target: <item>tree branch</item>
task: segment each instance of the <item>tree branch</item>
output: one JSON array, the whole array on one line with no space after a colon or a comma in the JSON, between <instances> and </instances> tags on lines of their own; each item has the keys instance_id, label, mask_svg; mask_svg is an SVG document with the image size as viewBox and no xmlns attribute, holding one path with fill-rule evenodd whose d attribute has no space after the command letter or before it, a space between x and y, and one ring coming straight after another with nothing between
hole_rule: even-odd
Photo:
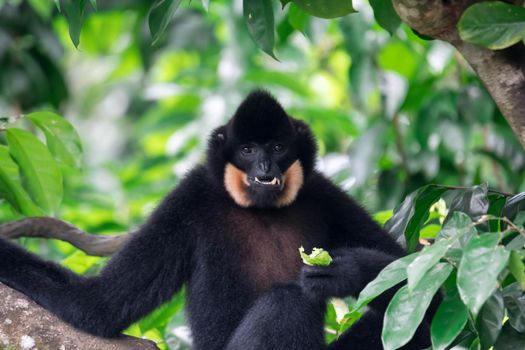
<instances>
[{"instance_id":1,"label":"tree branch","mask_svg":"<svg viewBox=\"0 0 525 350\"><path fill-rule=\"evenodd\" d=\"M62 321L29 299L24 295L0 283L0 349L81 349L104 350L127 350L131 349L142 350L159 350L153 341L124 336L110 339L93 336L76 329Z\"/></svg>"},{"instance_id":2,"label":"tree branch","mask_svg":"<svg viewBox=\"0 0 525 350\"><path fill-rule=\"evenodd\" d=\"M505 50L491 50L464 42L460 38L457 31L457 23L465 9L480 0L392 0L396 11L404 22L412 28L422 34L451 43L463 56L479 76L482 81L524 148L525 148L525 45L521 42ZM524 0L515 0L515 4L522 4Z\"/></svg>"},{"instance_id":3,"label":"tree branch","mask_svg":"<svg viewBox=\"0 0 525 350\"><path fill-rule=\"evenodd\" d=\"M57 239L68 242L89 255L98 256L110 256L126 242L129 240L131 234L111 235L96 235L87 233L66 222L57 219L45 217L34 217L10 222L0 225L0 236L12 239L22 237L33 237Z\"/></svg>"}]
</instances>

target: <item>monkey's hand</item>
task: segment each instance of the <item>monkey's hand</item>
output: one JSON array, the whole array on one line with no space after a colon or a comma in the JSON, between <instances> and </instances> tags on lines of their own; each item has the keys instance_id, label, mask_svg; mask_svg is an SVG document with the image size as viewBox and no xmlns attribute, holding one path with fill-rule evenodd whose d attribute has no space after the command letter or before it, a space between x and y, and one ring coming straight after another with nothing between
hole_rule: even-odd
<instances>
[{"instance_id":1,"label":"monkey's hand","mask_svg":"<svg viewBox=\"0 0 525 350\"><path fill-rule=\"evenodd\" d=\"M342 251L333 253L333 262L328 266L310 266L306 265L302 268L300 276L300 284L305 294L313 298L323 300L332 297L343 297L359 293L362 282L361 270L357 261L349 249Z\"/></svg>"}]
</instances>

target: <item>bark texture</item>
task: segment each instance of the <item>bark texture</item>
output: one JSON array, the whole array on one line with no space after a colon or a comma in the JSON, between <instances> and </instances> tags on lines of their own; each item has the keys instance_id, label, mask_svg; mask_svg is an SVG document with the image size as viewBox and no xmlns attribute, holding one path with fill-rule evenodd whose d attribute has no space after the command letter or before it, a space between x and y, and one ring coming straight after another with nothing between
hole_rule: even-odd
<instances>
[{"instance_id":1,"label":"bark texture","mask_svg":"<svg viewBox=\"0 0 525 350\"><path fill-rule=\"evenodd\" d=\"M0 225L0 236L6 238L13 239L23 237L32 237L58 239L68 242L89 255L96 256L110 256L131 238L129 234L111 235L98 235L87 233L66 222L54 218L46 217L33 217L10 222Z\"/></svg>"},{"instance_id":2,"label":"bark texture","mask_svg":"<svg viewBox=\"0 0 525 350\"><path fill-rule=\"evenodd\" d=\"M84 349L95 350L123 350L127 349L148 350L158 349L154 342L126 336L116 339L101 338L82 332L63 322L55 316L35 303L24 295L0 283L0 350L45 350L49 349L56 350ZM96 235L87 233L66 222L52 218L40 217L42 218L28 218L0 225L0 236L12 239L22 237L33 237L59 239L70 243L90 255L99 256L107 256L111 255L130 238L129 234L117 235Z\"/></svg>"},{"instance_id":3,"label":"bark texture","mask_svg":"<svg viewBox=\"0 0 525 350\"><path fill-rule=\"evenodd\" d=\"M52 350L70 350L74 349L105 350L159 350L153 341L124 336L113 339L102 338L90 335L76 329L60 320L19 292L15 291L0 283L0 350L7 350Z\"/></svg>"},{"instance_id":4,"label":"bark texture","mask_svg":"<svg viewBox=\"0 0 525 350\"><path fill-rule=\"evenodd\" d=\"M405 23L420 33L433 38L449 42L456 48L479 76L524 148L525 148L525 44L521 42L507 49L494 51L461 41L457 29L457 23L467 7L479 1L475 0L393 0L393 4L398 14ZM510 1L518 5L523 5L523 0Z\"/></svg>"}]
</instances>

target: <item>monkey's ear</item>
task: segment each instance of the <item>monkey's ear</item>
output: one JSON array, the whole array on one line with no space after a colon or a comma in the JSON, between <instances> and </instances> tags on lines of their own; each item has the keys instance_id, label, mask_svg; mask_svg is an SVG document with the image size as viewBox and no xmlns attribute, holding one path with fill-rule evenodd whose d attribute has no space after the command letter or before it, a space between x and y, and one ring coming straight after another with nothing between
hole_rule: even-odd
<instances>
[{"instance_id":1,"label":"monkey's ear","mask_svg":"<svg viewBox=\"0 0 525 350\"><path fill-rule=\"evenodd\" d=\"M310 129L306 123L300 120L294 119L293 118L293 122L295 130L299 135L310 135L311 133Z\"/></svg>"},{"instance_id":2,"label":"monkey's ear","mask_svg":"<svg viewBox=\"0 0 525 350\"><path fill-rule=\"evenodd\" d=\"M226 126L222 126L215 129L211 134L208 141L207 158L207 164L210 170L215 176L218 180L223 178L226 161L226 143L227 139Z\"/></svg>"},{"instance_id":3,"label":"monkey's ear","mask_svg":"<svg viewBox=\"0 0 525 350\"><path fill-rule=\"evenodd\" d=\"M296 140L298 144L299 148L299 158L301 162L305 174L309 174L313 169L315 165L315 160L317 152L317 147L315 139L313 134L309 126L305 122L296 119L292 119L293 124L296 132Z\"/></svg>"},{"instance_id":4,"label":"monkey's ear","mask_svg":"<svg viewBox=\"0 0 525 350\"><path fill-rule=\"evenodd\" d=\"M293 124L299 140L304 143L313 143L315 146L315 140L312 132L309 126L304 122L300 120L294 119Z\"/></svg>"},{"instance_id":5,"label":"monkey's ear","mask_svg":"<svg viewBox=\"0 0 525 350\"><path fill-rule=\"evenodd\" d=\"M210 146L214 146L217 147L221 146L225 144L227 138L226 135L226 129L225 125L220 127L216 128L211 134L209 141Z\"/></svg>"}]
</instances>

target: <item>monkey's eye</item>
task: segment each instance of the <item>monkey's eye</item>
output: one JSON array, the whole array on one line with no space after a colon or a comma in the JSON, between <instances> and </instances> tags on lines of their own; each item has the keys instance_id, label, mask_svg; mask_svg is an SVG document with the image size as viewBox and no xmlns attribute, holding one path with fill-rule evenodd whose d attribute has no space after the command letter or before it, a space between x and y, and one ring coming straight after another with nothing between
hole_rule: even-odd
<instances>
[{"instance_id":1,"label":"monkey's eye","mask_svg":"<svg viewBox=\"0 0 525 350\"><path fill-rule=\"evenodd\" d=\"M280 144L276 144L275 146L274 144L273 151L275 153L280 153L284 151L285 147L284 145Z\"/></svg>"},{"instance_id":2,"label":"monkey's eye","mask_svg":"<svg viewBox=\"0 0 525 350\"><path fill-rule=\"evenodd\" d=\"M242 146L241 151L243 154L247 155L253 153L253 148L249 146L245 145L246 146Z\"/></svg>"}]
</instances>

